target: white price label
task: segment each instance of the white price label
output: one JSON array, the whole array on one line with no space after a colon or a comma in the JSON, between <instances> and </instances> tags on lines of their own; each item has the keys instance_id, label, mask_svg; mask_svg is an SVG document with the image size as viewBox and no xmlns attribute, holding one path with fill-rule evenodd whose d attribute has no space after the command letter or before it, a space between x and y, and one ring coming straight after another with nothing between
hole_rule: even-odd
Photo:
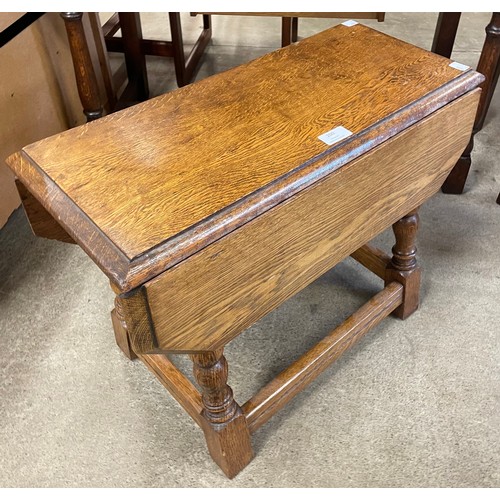
<instances>
[{"instance_id":1,"label":"white price label","mask_svg":"<svg viewBox=\"0 0 500 500\"><path fill-rule=\"evenodd\" d=\"M453 62L448 65L451 67L458 70L465 71L469 69L470 67L464 64L457 62Z\"/></svg>"},{"instance_id":2,"label":"white price label","mask_svg":"<svg viewBox=\"0 0 500 500\"><path fill-rule=\"evenodd\" d=\"M323 134L317 138L328 145L332 145L349 136L352 135L352 132L342 126L339 126Z\"/></svg>"}]
</instances>

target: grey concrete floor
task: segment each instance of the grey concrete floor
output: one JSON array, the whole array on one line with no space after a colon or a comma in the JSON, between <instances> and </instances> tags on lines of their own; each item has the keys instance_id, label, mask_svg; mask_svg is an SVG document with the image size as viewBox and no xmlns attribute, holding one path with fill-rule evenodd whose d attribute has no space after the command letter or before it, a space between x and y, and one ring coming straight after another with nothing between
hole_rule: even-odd
<instances>
[{"instance_id":1,"label":"grey concrete floor","mask_svg":"<svg viewBox=\"0 0 500 500\"><path fill-rule=\"evenodd\" d=\"M210 459L200 430L141 363L128 361L115 346L109 314L113 299L106 278L78 247L33 237L22 210L15 212L0 234L0 486L7 487L300 487L500 487L500 207L494 203L500 188L500 92L496 94L484 128L476 137L473 168L462 196L437 195L423 207L419 245L420 259L424 270L421 309L405 321L388 318L253 436L256 459L230 482ZM230 367L230 383L241 403L377 291L381 283L353 261L345 261L237 338L225 349ZM280 25L277 19L215 17L213 39L199 71L198 79L251 59L280 46ZM365 22L375 28L429 49L437 14L388 14L384 23ZM489 14L471 12L463 17L453 58L475 67ZM175 88L171 61L148 58L152 95ZM145 34L165 38L166 16L143 15ZM305 37L340 21L306 20L300 24L300 34ZM186 41L192 41L202 21L185 16ZM393 239L389 230L377 238L376 244L389 249ZM188 373L190 364L183 358L178 361Z\"/></svg>"}]
</instances>

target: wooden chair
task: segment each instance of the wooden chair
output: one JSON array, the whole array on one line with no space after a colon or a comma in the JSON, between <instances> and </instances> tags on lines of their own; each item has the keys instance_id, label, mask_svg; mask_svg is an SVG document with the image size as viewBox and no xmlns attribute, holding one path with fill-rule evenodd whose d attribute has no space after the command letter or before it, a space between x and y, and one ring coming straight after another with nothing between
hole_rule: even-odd
<instances>
[{"instance_id":1,"label":"wooden chair","mask_svg":"<svg viewBox=\"0 0 500 500\"><path fill-rule=\"evenodd\" d=\"M500 12L493 12L490 23L485 27L486 37L478 64L477 71L483 74L486 79L481 86L482 93L470 142L443 185L442 191L451 194L462 194L470 167L474 135L482 129L496 86L500 72ZM431 51L450 59L460 19L462 13L446 12L439 15ZM500 195L496 202L500 204Z\"/></svg>"},{"instance_id":2,"label":"wooden chair","mask_svg":"<svg viewBox=\"0 0 500 500\"><path fill-rule=\"evenodd\" d=\"M192 81L204 50L211 37L210 16L203 16L203 30L189 56L185 57L179 13L169 13L169 19L172 36L172 41L147 40L143 38L139 12L116 13L101 27L93 24L94 37L102 37L102 45L110 52L124 52L128 83L123 92L112 99L107 111L112 112L148 99L149 90L145 55L173 57L178 85L183 87ZM90 57L82 19L83 13L70 12L60 14L65 23L74 64L77 87L88 122L103 116L104 108L99 95L97 81ZM121 37L113 36L121 29ZM107 81L107 86L111 88L113 83ZM91 19L97 19L96 15Z\"/></svg>"}]
</instances>

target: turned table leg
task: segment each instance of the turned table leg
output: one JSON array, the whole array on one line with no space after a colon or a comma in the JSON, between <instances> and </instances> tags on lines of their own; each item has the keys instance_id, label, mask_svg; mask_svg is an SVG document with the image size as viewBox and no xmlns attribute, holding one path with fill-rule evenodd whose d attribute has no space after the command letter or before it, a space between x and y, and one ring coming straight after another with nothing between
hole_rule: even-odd
<instances>
[{"instance_id":1,"label":"turned table leg","mask_svg":"<svg viewBox=\"0 0 500 500\"><path fill-rule=\"evenodd\" d=\"M250 439L250 435L246 419L240 407L234 399L232 389L227 385L228 369L227 362L223 354L223 348L215 351L192 354L191 358L194 364L194 374L197 381L202 390L203 418L202 425L210 454L215 461L229 478L233 477L247 465L253 457Z\"/></svg>"},{"instance_id":2,"label":"turned table leg","mask_svg":"<svg viewBox=\"0 0 500 500\"><path fill-rule=\"evenodd\" d=\"M83 111L87 119L87 123L103 116L103 108L101 103L97 81L91 59L82 21L83 12L64 12L60 14L64 21L73 62L78 92L83 107Z\"/></svg>"},{"instance_id":3,"label":"turned table leg","mask_svg":"<svg viewBox=\"0 0 500 500\"><path fill-rule=\"evenodd\" d=\"M418 308L419 302L420 279L421 273L420 268L417 263L416 254L416 236L418 228L419 218L418 213L416 209L395 223L393 226L396 242L392 250L393 254L392 258L386 269L385 276L386 285L394 280L404 285L403 302L394 312L396 316L402 319L406 318Z\"/></svg>"}]
</instances>

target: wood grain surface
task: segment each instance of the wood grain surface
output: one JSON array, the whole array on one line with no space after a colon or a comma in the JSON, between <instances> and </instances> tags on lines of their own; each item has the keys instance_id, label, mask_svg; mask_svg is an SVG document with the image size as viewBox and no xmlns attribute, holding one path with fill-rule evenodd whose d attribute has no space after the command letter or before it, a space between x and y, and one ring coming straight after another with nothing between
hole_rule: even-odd
<instances>
[{"instance_id":1,"label":"wood grain surface","mask_svg":"<svg viewBox=\"0 0 500 500\"><path fill-rule=\"evenodd\" d=\"M483 77L472 71L462 72L449 67L448 60L358 24L352 27L338 26L234 69L27 147L8 161L24 184L36 187L34 195L123 292L130 290L233 230L411 125L479 84ZM351 137L332 146L325 145L317 137L340 124L354 133Z\"/></svg>"},{"instance_id":2,"label":"wood grain surface","mask_svg":"<svg viewBox=\"0 0 500 500\"><path fill-rule=\"evenodd\" d=\"M274 208L147 283L141 289L141 298L147 297L150 319L154 326L155 344L159 351L194 351L211 350L224 345L244 330L385 229L421 204L438 190L469 139L480 93L478 89L459 99L312 186ZM129 335L147 339L147 332L132 329ZM134 349L147 349L147 344L134 344Z\"/></svg>"}]
</instances>

